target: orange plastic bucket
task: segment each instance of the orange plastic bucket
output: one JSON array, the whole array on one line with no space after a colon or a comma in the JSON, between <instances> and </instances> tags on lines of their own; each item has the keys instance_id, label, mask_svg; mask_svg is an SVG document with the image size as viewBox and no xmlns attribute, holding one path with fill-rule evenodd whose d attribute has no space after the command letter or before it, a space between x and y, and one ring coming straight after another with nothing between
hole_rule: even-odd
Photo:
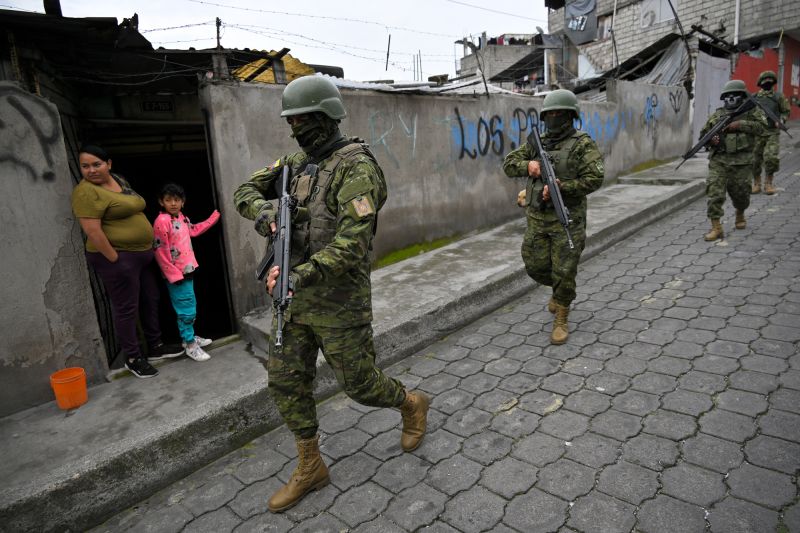
<instances>
[{"instance_id":1,"label":"orange plastic bucket","mask_svg":"<svg viewBox=\"0 0 800 533\"><path fill-rule=\"evenodd\" d=\"M88 396L85 372L83 368L77 367L71 367L53 373L50 377L50 382L53 389L58 407L65 410L76 408L82 405L88 401Z\"/></svg>"}]
</instances>

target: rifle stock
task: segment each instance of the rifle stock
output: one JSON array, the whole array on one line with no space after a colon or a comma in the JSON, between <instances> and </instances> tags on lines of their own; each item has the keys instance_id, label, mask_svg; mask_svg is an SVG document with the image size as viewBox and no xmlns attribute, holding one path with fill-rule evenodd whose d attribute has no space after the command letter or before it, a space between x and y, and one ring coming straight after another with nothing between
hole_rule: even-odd
<instances>
[{"instance_id":1,"label":"rifle stock","mask_svg":"<svg viewBox=\"0 0 800 533\"><path fill-rule=\"evenodd\" d=\"M540 167L541 171L541 176L548 188L550 199L560 223L565 231L570 249L574 249L574 244L569 230L569 226L571 222L569 211L563 201L563 197L557 182L555 172L549 155L544 149L539 132L537 119L536 124L532 124L531 132L528 136L527 141L529 145L535 146L541 159ZM533 198L527 201L533 201Z\"/></svg>"}]
</instances>

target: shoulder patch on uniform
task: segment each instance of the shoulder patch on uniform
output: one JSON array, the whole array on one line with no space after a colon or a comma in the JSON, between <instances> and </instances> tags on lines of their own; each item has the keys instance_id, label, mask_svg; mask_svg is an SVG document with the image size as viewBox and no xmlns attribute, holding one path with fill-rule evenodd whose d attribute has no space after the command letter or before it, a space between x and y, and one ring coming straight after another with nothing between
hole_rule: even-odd
<instances>
[{"instance_id":1,"label":"shoulder patch on uniform","mask_svg":"<svg viewBox=\"0 0 800 533\"><path fill-rule=\"evenodd\" d=\"M359 219L375 213L375 210L370 197L368 196L357 196L356 198L352 199L350 203Z\"/></svg>"},{"instance_id":2,"label":"shoulder patch on uniform","mask_svg":"<svg viewBox=\"0 0 800 533\"><path fill-rule=\"evenodd\" d=\"M269 169L270 171L278 167L280 167L281 163L281 161L282 160L278 159L268 167L268 171Z\"/></svg>"}]
</instances>

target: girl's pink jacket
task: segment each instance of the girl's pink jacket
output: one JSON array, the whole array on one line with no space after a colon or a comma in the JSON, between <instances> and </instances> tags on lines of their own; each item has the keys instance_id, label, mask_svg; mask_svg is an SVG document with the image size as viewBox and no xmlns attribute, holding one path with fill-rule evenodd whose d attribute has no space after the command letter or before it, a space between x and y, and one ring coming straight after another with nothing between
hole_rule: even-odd
<instances>
[{"instance_id":1,"label":"girl's pink jacket","mask_svg":"<svg viewBox=\"0 0 800 533\"><path fill-rule=\"evenodd\" d=\"M176 217L172 217L170 214L162 212L156 219L153 226L155 235L154 246L155 257L163 274L170 283L174 283L183 279L185 275L195 271L199 266L196 260L190 238L199 236L213 226L220 219L220 214L216 209L207 220L197 224L192 224L182 212Z\"/></svg>"}]
</instances>

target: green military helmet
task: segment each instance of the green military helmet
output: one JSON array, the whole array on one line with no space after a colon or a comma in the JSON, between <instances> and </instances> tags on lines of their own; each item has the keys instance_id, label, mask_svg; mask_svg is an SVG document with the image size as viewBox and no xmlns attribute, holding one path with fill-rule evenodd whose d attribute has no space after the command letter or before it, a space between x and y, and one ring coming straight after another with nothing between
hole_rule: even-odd
<instances>
[{"instance_id":1,"label":"green military helmet","mask_svg":"<svg viewBox=\"0 0 800 533\"><path fill-rule=\"evenodd\" d=\"M549 111L560 110L566 110L573 111L577 117L579 112L578 100L574 93L565 89L558 89L547 94L543 102L543 107L541 113L545 113Z\"/></svg>"},{"instance_id":2,"label":"green military helmet","mask_svg":"<svg viewBox=\"0 0 800 533\"><path fill-rule=\"evenodd\" d=\"M720 95L720 99L724 99L727 94L740 93L746 93L748 92L744 81L740 80L729 80L724 86L722 90Z\"/></svg>"},{"instance_id":3,"label":"green military helmet","mask_svg":"<svg viewBox=\"0 0 800 533\"><path fill-rule=\"evenodd\" d=\"M777 76L775 72L771 71L768 70L761 73L758 79L757 84L759 86L766 80L771 78L773 81L773 83L777 83Z\"/></svg>"},{"instance_id":4,"label":"green military helmet","mask_svg":"<svg viewBox=\"0 0 800 533\"><path fill-rule=\"evenodd\" d=\"M289 83L284 90L282 96L282 110L281 117L297 115L315 112L322 112L330 118L337 121L346 117L346 113L339 90L334 83L325 77L313 75L298 78Z\"/></svg>"}]
</instances>

